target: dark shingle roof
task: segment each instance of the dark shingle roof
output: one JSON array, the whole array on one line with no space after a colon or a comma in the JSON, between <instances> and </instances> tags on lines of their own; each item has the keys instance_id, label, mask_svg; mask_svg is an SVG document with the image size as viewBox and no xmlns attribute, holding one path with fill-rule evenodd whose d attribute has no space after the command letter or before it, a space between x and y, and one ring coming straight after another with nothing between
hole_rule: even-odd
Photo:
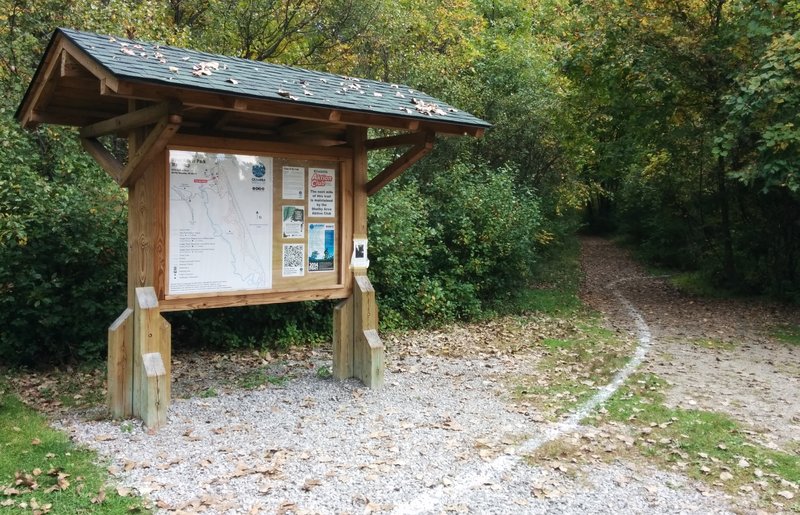
<instances>
[{"instance_id":1,"label":"dark shingle roof","mask_svg":"<svg viewBox=\"0 0 800 515\"><path fill-rule=\"evenodd\" d=\"M329 108L480 127L490 127L488 123L466 112L457 109L424 93L406 86L343 76L281 65L211 54L197 51L66 29L57 29L117 78L208 91L237 96L280 101L324 108Z\"/></svg>"}]
</instances>

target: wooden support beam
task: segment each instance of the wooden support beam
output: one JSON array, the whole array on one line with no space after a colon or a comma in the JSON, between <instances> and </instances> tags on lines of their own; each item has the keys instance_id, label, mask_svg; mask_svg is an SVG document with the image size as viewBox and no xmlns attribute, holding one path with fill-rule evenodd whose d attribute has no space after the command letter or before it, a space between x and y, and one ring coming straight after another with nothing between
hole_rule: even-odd
<instances>
[{"instance_id":1,"label":"wooden support beam","mask_svg":"<svg viewBox=\"0 0 800 515\"><path fill-rule=\"evenodd\" d=\"M367 195L371 196L377 192L390 182L401 174L430 151L433 147L435 134L427 132L424 143L416 144L404 154L388 166L371 180L367 183L366 188Z\"/></svg>"},{"instance_id":2,"label":"wooden support beam","mask_svg":"<svg viewBox=\"0 0 800 515\"><path fill-rule=\"evenodd\" d=\"M353 375L364 383L368 388L380 388L384 382L384 347L377 332L378 322L377 305L375 301L375 291L366 275L356 275L353 290L353 322L354 344L353 354L354 358L353 367Z\"/></svg>"},{"instance_id":3,"label":"wooden support beam","mask_svg":"<svg viewBox=\"0 0 800 515\"><path fill-rule=\"evenodd\" d=\"M213 124L213 128L216 130L220 130L224 129L234 115L235 113L232 111L221 111L217 117Z\"/></svg>"},{"instance_id":4,"label":"wooden support beam","mask_svg":"<svg viewBox=\"0 0 800 515\"><path fill-rule=\"evenodd\" d=\"M147 164L159 153L164 149L171 138L179 129L182 119L180 115L169 115L162 118L150 132L140 147L131 155L119 181L122 186L126 187L137 181Z\"/></svg>"},{"instance_id":5,"label":"wooden support beam","mask_svg":"<svg viewBox=\"0 0 800 515\"><path fill-rule=\"evenodd\" d=\"M408 145L413 145L424 144L426 139L426 133L422 132L416 132L414 133L407 133L384 137L367 140L365 144L367 150L373 150Z\"/></svg>"},{"instance_id":6,"label":"wooden support beam","mask_svg":"<svg viewBox=\"0 0 800 515\"><path fill-rule=\"evenodd\" d=\"M169 102L164 102L124 114L84 127L80 131L81 138L91 138L114 133L126 133L130 130L157 123L165 117L172 115L179 115L181 110L181 103L174 101Z\"/></svg>"},{"instance_id":7,"label":"wooden support beam","mask_svg":"<svg viewBox=\"0 0 800 515\"><path fill-rule=\"evenodd\" d=\"M353 301L352 296L337 304L334 309L333 338L333 363L332 374L335 379L342 380L353 377L354 373L353 368L354 361L353 352L354 345L353 322Z\"/></svg>"},{"instance_id":8,"label":"wooden support beam","mask_svg":"<svg viewBox=\"0 0 800 515\"><path fill-rule=\"evenodd\" d=\"M107 397L109 409L113 418L117 419L130 417L132 413L133 385L133 317L134 311L127 307L120 316L108 329L108 358Z\"/></svg>"},{"instance_id":9,"label":"wooden support beam","mask_svg":"<svg viewBox=\"0 0 800 515\"><path fill-rule=\"evenodd\" d=\"M301 120L289 123L280 127L278 132L283 136L290 136L327 129L331 127L331 124L322 123L317 121Z\"/></svg>"},{"instance_id":10,"label":"wooden support beam","mask_svg":"<svg viewBox=\"0 0 800 515\"><path fill-rule=\"evenodd\" d=\"M117 183L121 183L122 178L125 166L95 138L81 138L81 143L83 147L94 159Z\"/></svg>"},{"instance_id":11,"label":"wooden support beam","mask_svg":"<svg viewBox=\"0 0 800 515\"><path fill-rule=\"evenodd\" d=\"M94 78L94 76L65 51L62 51L60 55L60 62L59 75L61 78L72 77L90 77Z\"/></svg>"},{"instance_id":12,"label":"wooden support beam","mask_svg":"<svg viewBox=\"0 0 800 515\"><path fill-rule=\"evenodd\" d=\"M135 302L133 318L133 370L132 407L133 415L140 417L148 428L155 429L166 424L166 414L170 401L170 376L171 348L170 325L161 317L157 296L154 287L135 288Z\"/></svg>"}]
</instances>

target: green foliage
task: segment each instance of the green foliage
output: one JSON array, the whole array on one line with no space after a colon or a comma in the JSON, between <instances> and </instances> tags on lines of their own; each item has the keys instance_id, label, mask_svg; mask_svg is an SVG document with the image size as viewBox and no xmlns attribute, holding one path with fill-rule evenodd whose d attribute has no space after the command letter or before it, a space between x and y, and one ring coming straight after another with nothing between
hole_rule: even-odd
<instances>
[{"instance_id":1,"label":"green foliage","mask_svg":"<svg viewBox=\"0 0 800 515\"><path fill-rule=\"evenodd\" d=\"M105 329L124 307L126 250L125 195L76 148L73 134L48 129L40 133L38 143L46 146L43 153L33 138L14 126L6 113L2 113L0 157L6 165L0 168L0 324L4 329L0 335L0 350L9 363L33 364L39 361L55 361L94 359L101 355L105 347Z\"/></svg>"},{"instance_id":2,"label":"green foliage","mask_svg":"<svg viewBox=\"0 0 800 515\"><path fill-rule=\"evenodd\" d=\"M310 302L204 310L170 313L166 315L172 324L174 344L192 347L210 347L220 349L235 349L250 348L255 349L286 348L296 345L315 345L329 339L332 329L332 301Z\"/></svg>"},{"instance_id":3,"label":"green foliage","mask_svg":"<svg viewBox=\"0 0 800 515\"><path fill-rule=\"evenodd\" d=\"M536 237L543 221L535 197L514 185L515 171L509 168L494 168L456 163L444 173L438 173L429 180L423 179L427 170L420 170L418 180L408 180L390 187L370 200L369 214L372 275L379 297L385 326L403 326L475 317L488 307L507 301L529 284L538 252Z\"/></svg>"}]
</instances>

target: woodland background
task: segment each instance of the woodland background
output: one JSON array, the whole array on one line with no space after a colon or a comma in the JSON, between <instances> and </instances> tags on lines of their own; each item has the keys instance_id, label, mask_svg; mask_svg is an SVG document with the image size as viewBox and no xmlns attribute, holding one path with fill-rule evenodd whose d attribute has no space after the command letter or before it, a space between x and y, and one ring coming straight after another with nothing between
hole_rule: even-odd
<instances>
[{"instance_id":1,"label":"woodland background","mask_svg":"<svg viewBox=\"0 0 800 515\"><path fill-rule=\"evenodd\" d=\"M642 257L655 265L692 272L696 281L732 291L800 302L800 0L747 0L113 0L94 2L59 0L0 0L0 354L9 365L88 360L104 355L106 327L124 309L126 252L125 194L83 153L72 130L51 126L23 132L13 117L55 27L66 27L406 84L427 92L495 124L482 140L443 139L430 156L369 201L371 275L379 295L383 328L396 329L537 308L528 293L536 288L538 272L578 230L615 233L635 245ZM175 345L260 348L329 338L331 303L308 303L172 314ZM384 153L370 159L373 173L393 157Z\"/></svg>"}]
</instances>

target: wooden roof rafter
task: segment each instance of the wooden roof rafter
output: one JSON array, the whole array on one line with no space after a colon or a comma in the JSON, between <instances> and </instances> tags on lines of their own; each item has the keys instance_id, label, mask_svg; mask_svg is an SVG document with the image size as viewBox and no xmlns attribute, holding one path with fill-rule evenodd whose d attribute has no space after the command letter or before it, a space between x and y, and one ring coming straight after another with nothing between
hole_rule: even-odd
<instances>
[{"instance_id":1,"label":"wooden roof rafter","mask_svg":"<svg viewBox=\"0 0 800 515\"><path fill-rule=\"evenodd\" d=\"M169 140L178 130L182 122L181 110L182 106L180 102L173 100L140 109L83 127L80 131L81 142L85 150L124 188L137 180L145 166L150 163L155 156L165 148ZM107 150L97 138L101 136L113 134L125 134L129 131L153 125L142 145L129 157L127 164L123 165L111 152Z\"/></svg>"}]
</instances>

